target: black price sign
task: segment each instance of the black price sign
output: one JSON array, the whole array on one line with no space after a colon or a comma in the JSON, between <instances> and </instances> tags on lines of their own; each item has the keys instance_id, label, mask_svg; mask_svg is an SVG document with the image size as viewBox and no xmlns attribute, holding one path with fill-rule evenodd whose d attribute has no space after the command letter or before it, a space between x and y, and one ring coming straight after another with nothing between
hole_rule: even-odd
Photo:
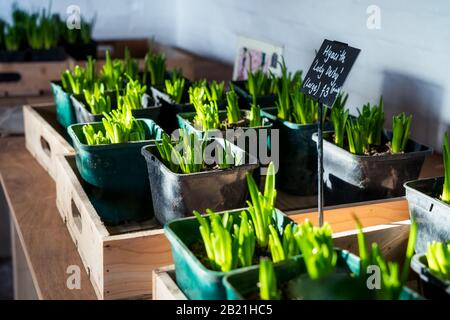
<instances>
[{"instance_id":1,"label":"black price sign","mask_svg":"<svg viewBox=\"0 0 450 320\"><path fill-rule=\"evenodd\" d=\"M358 55L361 50L336 41L324 40L324 41L311 66L303 82L301 91L315 100L331 107L340 91Z\"/></svg>"}]
</instances>

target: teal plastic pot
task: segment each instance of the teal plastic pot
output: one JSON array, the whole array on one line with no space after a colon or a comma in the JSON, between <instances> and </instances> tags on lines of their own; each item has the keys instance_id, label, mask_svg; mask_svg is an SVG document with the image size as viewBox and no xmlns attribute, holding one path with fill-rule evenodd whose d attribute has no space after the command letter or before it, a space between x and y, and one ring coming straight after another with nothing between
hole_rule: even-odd
<instances>
[{"instance_id":1,"label":"teal plastic pot","mask_svg":"<svg viewBox=\"0 0 450 320\"><path fill-rule=\"evenodd\" d=\"M61 81L54 81L50 82L51 90L53 94L56 108L57 118L58 123L65 128L77 122L73 106L70 98L70 94L65 91L62 87Z\"/></svg>"},{"instance_id":2,"label":"teal plastic pot","mask_svg":"<svg viewBox=\"0 0 450 320\"><path fill-rule=\"evenodd\" d=\"M91 113L85 99L84 94L78 95L71 95L71 99L73 107L75 111L76 119L77 123L85 123L98 122L102 120L103 116L102 114L95 114ZM139 118L148 119L158 122L160 113L160 107L155 104L153 98L147 94L142 95L142 108L132 110L132 113L135 118ZM110 97L112 109L117 109L117 91L108 91L104 94Z\"/></svg>"},{"instance_id":3,"label":"teal plastic pot","mask_svg":"<svg viewBox=\"0 0 450 320\"><path fill-rule=\"evenodd\" d=\"M137 119L144 125L145 131L146 139L142 141L113 144L95 145L87 145L82 129L85 124L76 124L69 127L68 131L73 141L76 152L76 158L77 166L83 179L87 182L95 186L106 189L119 191L128 190L137 192L147 187L146 163L141 154L141 148L154 142L161 139L162 129L153 121L149 119ZM104 128L102 122L90 123L96 131L100 130L104 132Z\"/></svg>"},{"instance_id":4,"label":"teal plastic pot","mask_svg":"<svg viewBox=\"0 0 450 320\"><path fill-rule=\"evenodd\" d=\"M166 236L171 244L172 254L175 267L176 279L177 284L183 292L189 299L198 300L224 300L226 297L226 291L222 281L225 275L243 270L259 268L256 266L238 269L228 272L223 272L213 271L204 266L189 248L192 245L202 240L199 230L199 223L195 217L191 217L171 221L164 226ZM274 221L279 231L281 232L288 223L295 223L280 211L277 210L273 216ZM233 214L235 221L239 221L241 211L247 209L238 209L229 212Z\"/></svg>"},{"instance_id":5,"label":"teal plastic pot","mask_svg":"<svg viewBox=\"0 0 450 320\"><path fill-rule=\"evenodd\" d=\"M238 95L242 99L239 99L242 108L250 108L250 106L253 102L253 98L249 93L246 88L246 80L241 80L239 81L232 81L231 84ZM262 108L270 108L274 107L277 100L277 95L268 95L266 96L262 96L256 97L256 104Z\"/></svg>"},{"instance_id":6,"label":"teal plastic pot","mask_svg":"<svg viewBox=\"0 0 450 320\"><path fill-rule=\"evenodd\" d=\"M369 291L364 283L360 283L353 281L347 276L352 273L359 275L360 271L360 259L355 255L345 250L337 249L338 255L336 270L333 274L323 279L315 281L308 279L307 273L304 261L302 256L298 256L286 261L274 264L274 269L278 285L285 283L293 279L301 277L301 283L304 288L300 288L300 292L304 293L304 299L309 300L318 300L375 299L375 291ZM226 296L228 300L246 300L259 298L259 266L254 267L228 274L224 277L223 282L226 292ZM408 288L404 287L399 300L415 300L422 299L422 297Z\"/></svg>"},{"instance_id":7,"label":"teal plastic pot","mask_svg":"<svg viewBox=\"0 0 450 320\"><path fill-rule=\"evenodd\" d=\"M288 193L303 196L311 196L317 194L317 181L318 177L317 172L317 148L316 144L312 139L312 135L317 132L317 124L302 125L287 121L277 118L278 108L269 108L271 109L261 110L262 115L272 120L274 125L274 129L279 129L280 142L279 151L280 149L279 159L280 165L277 180L277 188ZM324 125L324 130L329 130L333 128L332 123L326 122Z\"/></svg>"},{"instance_id":8,"label":"teal plastic pot","mask_svg":"<svg viewBox=\"0 0 450 320\"><path fill-rule=\"evenodd\" d=\"M67 129L73 141L76 152L76 163L82 179L91 185L101 189L108 193L121 195L134 201L140 201L145 200L147 207L151 208L151 196L147 173L146 161L141 155L141 149L144 145L148 145L161 138L162 130L155 122L149 119L137 119L144 125L146 133L146 139L143 141L114 144L96 145L87 145L84 135L82 131L83 124L78 124L72 125ZM136 216L133 212L128 216L120 217L115 221L116 223L127 220L138 220L147 219L153 216L153 211L143 214L136 210ZM95 122L91 124L95 131L102 130L104 133L104 128L102 122Z\"/></svg>"}]
</instances>

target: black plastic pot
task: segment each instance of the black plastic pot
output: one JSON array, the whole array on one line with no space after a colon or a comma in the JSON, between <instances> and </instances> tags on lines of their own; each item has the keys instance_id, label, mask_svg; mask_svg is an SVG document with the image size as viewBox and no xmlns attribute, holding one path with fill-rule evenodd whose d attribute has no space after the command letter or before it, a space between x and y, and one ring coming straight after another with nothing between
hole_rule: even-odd
<instances>
[{"instance_id":1,"label":"black plastic pot","mask_svg":"<svg viewBox=\"0 0 450 320\"><path fill-rule=\"evenodd\" d=\"M179 113L190 112L196 111L192 104L189 103L188 86L185 84L185 88L181 102L182 103L176 103L168 94L164 92L163 87L157 87L151 86L151 91L156 104L161 107L160 118L160 124L163 129L170 134L176 129L178 128L177 117L175 116Z\"/></svg>"},{"instance_id":2,"label":"black plastic pot","mask_svg":"<svg viewBox=\"0 0 450 320\"><path fill-rule=\"evenodd\" d=\"M412 181L404 184L411 218L417 222L418 230L417 239L415 249L417 253L425 253L429 242L435 241L444 242L450 240L450 206L439 200L443 189L444 177Z\"/></svg>"},{"instance_id":3,"label":"black plastic pot","mask_svg":"<svg viewBox=\"0 0 450 320\"><path fill-rule=\"evenodd\" d=\"M408 181L417 179L419 175L426 156L432 154L432 149L411 140L408 141L405 153L392 155L391 154L371 156L367 156L355 155L331 142L333 132L324 132L324 140L323 144L324 152L324 167L325 201L326 205L333 205L367 201L404 196L405 194L403 184ZM390 140L392 133L385 131L383 137L383 144ZM317 134L313 134L313 140L317 142Z\"/></svg>"},{"instance_id":4,"label":"black plastic pot","mask_svg":"<svg viewBox=\"0 0 450 320\"><path fill-rule=\"evenodd\" d=\"M95 59L97 58L97 44L96 40L86 44L82 43L78 44L65 44L64 46L67 53L70 56L74 59L78 61L82 61L86 60L90 56Z\"/></svg>"},{"instance_id":5,"label":"black plastic pot","mask_svg":"<svg viewBox=\"0 0 450 320\"><path fill-rule=\"evenodd\" d=\"M440 279L431 273L428 267L427 259L425 254L421 253L422 254L417 254L412 258L411 265L412 270L417 273L420 279L419 286L421 293L425 298L433 300L440 299L450 299L450 282L446 282Z\"/></svg>"},{"instance_id":6,"label":"black plastic pot","mask_svg":"<svg viewBox=\"0 0 450 320\"><path fill-rule=\"evenodd\" d=\"M277 188L287 193L304 196L312 196L317 194L317 149L316 144L311 138L313 134L317 132L317 124L313 124L303 125L281 120L277 118L277 108L269 108L261 111L262 115L272 120L274 125L274 129L279 129L280 143L279 149L280 151L280 165L277 180ZM323 126L328 130L332 128L332 124L327 122Z\"/></svg>"},{"instance_id":7,"label":"black plastic pot","mask_svg":"<svg viewBox=\"0 0 450 320\"><path fill-rule=\"evenodd\" d=\"M82 123L97 122L102 120L103 116L102 114L92 114L89 110L85 99L83 94L78 95L71 95L71 99L72 103L75 113L77 123ZM132 113L135 118L141 118L153 120L158 123L160 111L160 107L155 105L154 101L148 94L144 94L142 98L142 103L143 109L138 109L132 110ZM115 109L117 105L117 91L109 91L104 94L109 96L111 100L111 104L113 109Z\"/></svg>"},{"instance_id":8,"label":"black plastic pot","mask_svg":"<svg viewBox=\"0 0 450 320\"><path fill-rule=\"evenodd\" d=\"M0 62L10 63L15 62L24 62L25 60L25 51L14 51L0 50Z\"/></svg>"},{"instance_id":9,"label":"black plastic pot","mask_svg":"<svg viewBox=\"0 0 450 320\"><path fill-rule=\"evenodd\" d=\"M240 99L242 108L250 109L250 106L253 102L253 98L248 92L245 85L246 81L240 80L242 81L232 81L231 84L234 88L236 92L242 99ZM261 96L256 98L256 103L262 108L269 108L274 107L277 100L277 95L269 95L267 96Z\"/></svg>"},{"instance_id":10,"label":"black plastic pot","mask_svg":"<svg viewBox=\"0 0 450 320\"><path fill-rule=\"evenodd\" d=\"M35 62L56 61L62 61L66 59L66 53L63 47L56 47L55 48L47 49L40 49L38 50L34 49L30 50L31 60L31 61Z\"/></svg>"},{"instance_id":11,"label":"black plastic pot","mask_svg":"<svg viewBox=\"0 0 450 320\"><path fill-rule=\"evenodd\" d=\"M155 216L160 223L164 224L178 218L181 218L192 215L193 210L197 210L204 213L208 208L214 211L220 211L244 207L247 196L246 172L251 172L259 166L256 163L256 159L250 156L251 161L239 164L232 169L222 170L213 170L190 174L178 174L173 172L163 164L159 157L159 153L156 146L146 146L142 148L142 154L147 161L148 173L152 195ZM247 157L245 151L234 145L228 143L232 153L241 161ZM224 145L224 139L215 139L210 141L210 144L217 144Z\"/></svg>"}]
</instances>

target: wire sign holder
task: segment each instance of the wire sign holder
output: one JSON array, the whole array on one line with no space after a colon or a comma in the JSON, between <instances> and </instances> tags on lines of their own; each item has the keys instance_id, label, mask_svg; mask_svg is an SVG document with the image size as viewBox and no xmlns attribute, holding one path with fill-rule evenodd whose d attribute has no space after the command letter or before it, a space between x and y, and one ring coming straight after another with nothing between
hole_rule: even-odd
<instances>
[{"instance_id":1,"label":"wire sign holder","mask_svg":"<svg viewBox=\"0 0 450 320\"><path fill-rule=\"evenodd\" d=\"M323 208L324 206L323 171L323 125L324 105L332 108L335 101L353 65L361 50L340 42L325 39L320 48L302 84L301 91L319 103L318 114L318 140L317 144L318 164L318 204L319 226L323 226L324 220Z\"/></svg>"}]
</instances>

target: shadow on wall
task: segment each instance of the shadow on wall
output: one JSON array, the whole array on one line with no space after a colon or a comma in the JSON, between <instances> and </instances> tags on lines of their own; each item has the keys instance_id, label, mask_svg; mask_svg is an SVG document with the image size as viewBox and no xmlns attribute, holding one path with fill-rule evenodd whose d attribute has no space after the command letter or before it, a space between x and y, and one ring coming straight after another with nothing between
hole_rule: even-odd
<instances>
[{"instance_id":1,"label":"shadow on wall","mask_svg":"<svg viewBox=\"0 0 450 320\"><path fill-rule=\"evenodd\" d=\"M405 112L413 115L411 137L418 142L433 147L436 151L440 151L440 146L442 138L441 123L441 112L443 100L444 89L440 85L422 80L406 74L390 71L384 71L382 89L385 106L386 121L385 126L390 129L392 125L392 116L401 112Z\"/></svg>"}]
</instances>

